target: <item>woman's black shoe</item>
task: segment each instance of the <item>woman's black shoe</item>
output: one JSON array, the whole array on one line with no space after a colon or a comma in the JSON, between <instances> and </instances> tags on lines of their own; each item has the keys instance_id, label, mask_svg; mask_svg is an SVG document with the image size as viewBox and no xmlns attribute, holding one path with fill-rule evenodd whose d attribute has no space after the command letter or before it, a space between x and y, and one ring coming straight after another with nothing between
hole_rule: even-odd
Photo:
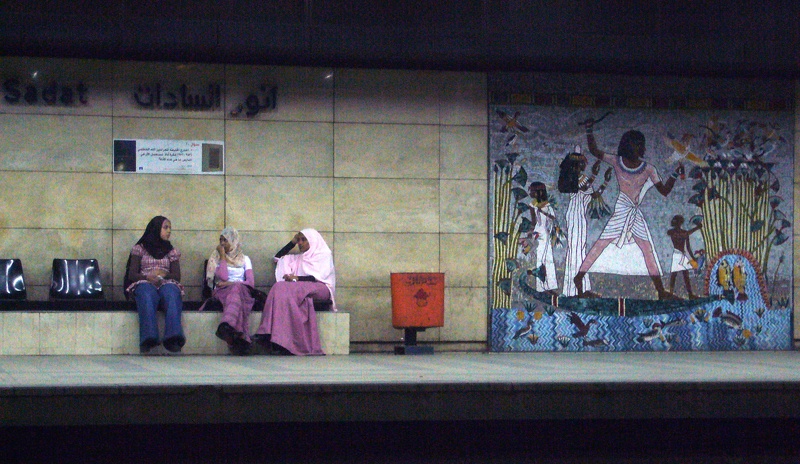
<instances>
[{"instance_id":1,"label":"woman's black shoe","mask_svg":"<svg viewBox=\"0 0 800 464\"><path fill-rule=\"evenodd\" d=\"M185 343L185 339L179 336L175 336L167 339L163 341L163 345L166 350L172 353L177 353L181 352L182 347Z\"/></svg>"},{"instance_id":2,"label":"woman's black shoe","mask_svg":"<svg viewBox=\"0 0 800 464\"><path fill-rule=\"evenodd\" d=\"M250 350L251 344L242 338L235 338L230 348L231 352L235 355L240 356L244 356L248 355Z\"/></svg>"},{"instance_id":3,"label":"woman's black shoe","mask_svg":"<svg viewBox=\"0 0 800 464\"><path fill-rule=\"evenodd\" d=\"M237 334L235 330L231 325L226 322L222 322L218 327L215 334L217 337L225 341L229 346L233 345Z\"/></svg>"}]
</instances>

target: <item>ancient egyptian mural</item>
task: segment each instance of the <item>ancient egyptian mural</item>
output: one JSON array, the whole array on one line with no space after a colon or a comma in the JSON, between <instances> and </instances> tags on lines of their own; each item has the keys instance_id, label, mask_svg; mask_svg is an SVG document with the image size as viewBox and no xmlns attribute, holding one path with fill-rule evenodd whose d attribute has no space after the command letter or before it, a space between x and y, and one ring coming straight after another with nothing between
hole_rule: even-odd
<instances>
[{"instance_id":1,"label":"ancient egyptian mural","mask_svg":"<svg viewBox=\"0 0 800 464\"><path fill-rule=\"evenodd\" d=\"M793 121L791 86L776 83L632 78L608 76L592 77L501 75L490 79L489 131L490 219L490 349L494 351L713 350L771 350L791 348L792 306Z\"/></svg>"}]
</instances>

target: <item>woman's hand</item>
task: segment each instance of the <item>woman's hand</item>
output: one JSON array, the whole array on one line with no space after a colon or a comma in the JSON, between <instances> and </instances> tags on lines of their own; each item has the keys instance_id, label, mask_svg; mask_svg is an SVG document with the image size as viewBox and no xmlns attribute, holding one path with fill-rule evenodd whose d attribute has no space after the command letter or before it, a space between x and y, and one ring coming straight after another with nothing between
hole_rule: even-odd
<instances>
[{"instance_id":1,"label":"woman's hand","mask_svg":"<svg viewBox=\"0 0 800 464\"><path fill-rule=\"evenodd\" d=\"M219 281L216 283L216 287L220 288L225 287L232 285L233 284L229 281Z\"/></svg>"},{"instance_id":2,"label":"woman's hand","mask_svg":"<svg viewBox=\"0 0 800 464\"><path fill-rule=\"evenodd\" d=\"M297 244L299 241L301 234L301 232L297 232L294 236L291 241L292 243Z\"/></svg>"},{"instance_id":3,"label":"woman's hand","mask_svg":"<svg viewBox=\"0 0 800 464\"><path fill-rule=\"evenodd\" d=\"M225 247L221 244L219 244L216 248L217 251L220 257L222 257L226 256L226 252Z\"/></svg>"},{"instance_id":4,"label":"woman's hand","mask_svg":"<svg viewBox=\"0 0 800 464\"><path fill-rule=\"evenodd\" d=\"M167 273L162 270L154 270L146 275L147 280L151 283L155 285L159 285L164 281L164 277Z\"/></svg>"},{"instance_id":5,"label":"woman's hand","mask_svg":"<svg viewBox=\"0 0 800 464\"><path fill-rule=\"evenodd\" d=\"M286 281L296 281L298 280L296 275L292 274L285 274L282 278Z\"/></svg>"}]
</instances>

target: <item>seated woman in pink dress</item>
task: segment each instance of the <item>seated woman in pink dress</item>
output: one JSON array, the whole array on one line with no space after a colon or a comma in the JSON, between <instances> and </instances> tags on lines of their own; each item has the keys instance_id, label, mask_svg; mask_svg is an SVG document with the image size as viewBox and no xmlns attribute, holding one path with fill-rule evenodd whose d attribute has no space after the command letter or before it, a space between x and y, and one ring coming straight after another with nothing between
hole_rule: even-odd
<instances>
[{"instance_id":1,"label":"seated woman in pink dress","mask_svg":"<svg viewBox=\"0 0 800 464\"><path fill-rule=\"evenodd\" d=\"M241 242L238 231L231 227L227 227L220 233L219 244L209 258L206 269L206 277L209 287L214 289L211 297L219 300L223 309L221 321L216 331L216 336L224 340L234 354L247 355L251 343L249 333L249 318L254 301L251 291L255 285L251 259L242 252Z\"/></svg>"},{"instance_id":2,"label":"seated woman in pink dress","mask_svg":"<svg viewBox=\"0 0 800 464\"><path fill-rule=\"evenodd\" d=\"M335 312L335 270L331 251L320 234L315 229L303 229L281 250L276 255L276 282L269 292L263 312L261 322L253 338L276 354L313 355L323 355L313 303L313 299L332 299ZM296 245L300 253L288 254Z\"/></svg>"}]
</instances>

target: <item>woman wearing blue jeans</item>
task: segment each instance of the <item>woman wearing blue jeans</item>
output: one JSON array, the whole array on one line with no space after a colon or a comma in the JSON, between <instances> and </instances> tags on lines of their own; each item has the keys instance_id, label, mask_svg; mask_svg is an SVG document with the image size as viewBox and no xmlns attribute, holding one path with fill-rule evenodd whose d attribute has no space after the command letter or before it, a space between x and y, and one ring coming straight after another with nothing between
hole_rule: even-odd
<instances>
[{"instance_id":1,"label":"woman wearing blue jeans","mask_svg":"<svg viewBox=\"0 0 800 464\"><path fill-rule=\"evenodd\" d=\"M174 353L180 352L186 340L182 330L181 321L183 287L180 283L180 253L169 241L171 233L171 222L163 216L156 216L149 222L143 235L131 251L127 268L125 288L126 295L132 296L136 302L140 326L140 352L145 354L161 343L167 351ZM160 306L166 311L163 343L159 341L159 337L156 312Z\"/></svg>"}]
</instances>

